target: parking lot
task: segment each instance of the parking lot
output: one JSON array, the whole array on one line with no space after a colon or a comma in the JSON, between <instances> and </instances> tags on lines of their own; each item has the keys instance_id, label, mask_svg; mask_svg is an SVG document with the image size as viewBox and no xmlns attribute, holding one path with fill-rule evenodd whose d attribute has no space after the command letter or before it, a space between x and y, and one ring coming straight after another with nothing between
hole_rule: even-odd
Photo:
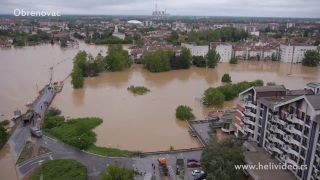
<instances>
[{"instance_id":1,"label":"parking lot","mask_svg":"<svg viewBox=\"0 0 320 180\"><path fill-rule=\"evenodd\" d=\"M169 173L168 179L173 180L181 180L176 175L176 162L177 158L183 157L184 161L184 179L194 180L192 179L194 179L191 173L193 169L201 169L199 168L187 168L187 159L194 159L198 161L200 161L202 151L200 150L198 151L193 151L177 153L159 154L151 155L141 158L134 158L133 168L139 171L143 175L137 175L134 179L140 180L144 179L144 176L148 174L153 174L156 180L160 180L162 176L160 175L158 159L161 158L166 158L167 160L168 173ZM154 164L156 168L153 168L152 164Z\"/></svg>"}]
</instances>

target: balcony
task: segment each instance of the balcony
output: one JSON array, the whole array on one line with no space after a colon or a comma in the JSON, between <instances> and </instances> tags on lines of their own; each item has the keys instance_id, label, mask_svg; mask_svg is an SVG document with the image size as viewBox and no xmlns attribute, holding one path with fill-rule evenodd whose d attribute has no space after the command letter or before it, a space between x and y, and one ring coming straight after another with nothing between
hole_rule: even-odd
<instances>
[{"instance_id":1,"label":"balcony","mask_svg":"<svg viewBox=\"0 0 320 180\"><path fill-rule=\"evenodd\" d=\"M286 162L289 157L290 156L286 154L282 154L280 157L280 159L282 163L286 163Z\"/></svg>"},{"instance_id":2,"label":"balcony","mask_svg":"<svg viewBox=\"0 0 320 180\"><path fill-rule=\"evenodd\" d=\"M289 145L285 145L281 148L287 153L288 153L292 154L296 156L300 156L298 152L297 152L291 148L293 146Z\"/></svg>"},{"instance_id":3,"label":"balcony","mask_svg":"<svg viewBox=\"0 0 320 180\"><path fill-rule=\"evenodd\" d=\"M281 119L280 119L278 115L273 115L271 118L273 122L283 125L287 124L286 123L286 122Z\"/></svg>"},{"instance_id":4,"label":"balcony","mask_svg":"<svg viewBox=\"0 0 320 180\"><path fill-rule=\"evenodd\" d=\"M275 152L279 154L283 154L282 150L281 150L278 148L273 144L270 144L267 146L270 151Z\"/></svg>"},{"instance_id":5,"label":"balcony","mask_svg":"<svg viewBox=\"0 0 320 180\"><path fill-rule=\"evenodd\" d=\"M244 109L246 110L243 112L245 116L255 117L257 116L248 109Z\"/></svg>"},{"instance_id":6,"label":"balcony","mask_svg":"<svg viewBox=\"0 0 320 180\"><path fill-rule=\"evenodd\" d=\"M289 114L287 117L287 120L293 123L300 124L300 125L304 125L304 121L301 120L296 117L297 116L293 114Z\"/></svg>"},{"instance_id":7,"label":"balcony","mask_svg":"<svg viewBox=\"0 0 320 180\"><path fill-rule=\"evenodd\" d=\"M243 121L246 125L247 124L255 125L255 122L251 121L249 117L244 117Z\"/></svg>"},{"instance_id":8,"label":"balcony","mask_svg":"<svg viewBox=\"0 0 320 180\"><path fill-rule=\"evenodd\" d=\"M288 157L285 162L287 164L292 164L293 166L297 166L297 163L295 161Z\"/></svg>"},{"instance_id":9,"label":"balcony","mask_svg":"<svg viewBox=\"0 0 320 180\"><path fill-rule=\"evenodd\" d=\"M283 135L285 134L282 130L277 127L277 125L271 125L270 129L269 129L271 132Z\"/></svg>"},{"instance_id":10,"label":"balcony","mask_svg":"<svg viewBox=\"0 0 320 180\"><path fill-rule=\"evenodd\" d=\"M284 135L284 141L288 143L294 144L298 146L300 145L300 141L299 143L298 141L294 139L292 135Z\"/></svg>"},{"instance_id":11,"label":"balcony","mask_svg":"<svg viewBox=\"0 0 320 180\"><path fill-rule=\"evenodd\" d=\"M320 179L320 171L316 169L315 170L312 175L313 175L313 177L317 178L315 179Z\"/></svg>"},{"instance_id":12,"label":"balcony","mask_svg":"<svg viewBox=\"0 0 320 180\"><path fill-rule=\"evenodd\" d=\"M248 125L244 125L243 129L244 129L245 132L248 132L254 134L254 131L251 129L250 129Z\"/></svg>"},{"instance_id":13,"label":"balcony","mask_svg":"<svg viewBox=\"0 0 320 180\"><path fill-rule=\"evenodd\" d=\"M289 132L289 133L293 133L298 135L301 136L302 134L302 132L298 130L293 126L295 125L291 125L287 124L285 128L285 130Z\"/></svg>"},{"instance_id":14,"label":"balcony","mask_svg":"<svg viewBox=\"0 0 320 180\"><path fill-rule=\"evenodd\" d=\"M274 135L272 134L269 135L269 140L273 142L273 143L277 143L281 145L282 145L285 143Z\"/></svg>"},{"instance_id":15,"label":"balcony","mask_svg":"<svg viewBox=\"0 0 320 180\"><path fill-rule=\"evenodd\" d=\"M245 107L253 108L256 109L257 108L255 104L254 105L251 101L247 101L246 103L245 101Z\"/></svg>"}]
</instances>

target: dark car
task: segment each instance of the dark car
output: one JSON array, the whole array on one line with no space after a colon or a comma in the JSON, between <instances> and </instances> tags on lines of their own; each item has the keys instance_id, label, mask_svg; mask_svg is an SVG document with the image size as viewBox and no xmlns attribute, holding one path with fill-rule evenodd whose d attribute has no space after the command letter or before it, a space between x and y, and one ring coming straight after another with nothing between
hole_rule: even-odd
<instances>
[{"instance_id":1,"label":"dark car","mask_svg":"<svg viewBox=\"0 0 320 180\"><path fill-rule=\"evenodd\" d=\"M201 164L199 162L195 162L191 161L192 162L188 162L187 165L188 168L194 168L201 167Z\"/></svg>"},{"instance_id":2,"label":"dark car","mask_svg":"<svg viewBox=\"0 0 320 180\"><path fill-rule=\"evenodd\" d=\"M207 174L205 173L204 173L200 175L199 176L194 178L194 180L204 180L205 179Z\"/></svg>"},{"instance_id":3,"label":"dark car","mask_svg":"<svg viewBox=\"0 0 320 180\"><path fill-rule=\"evenodd\" d=\"M195 159L187 159L187 163L191 162L195 162L199 163L199 161Z\"/></svg>"}]
</instances>

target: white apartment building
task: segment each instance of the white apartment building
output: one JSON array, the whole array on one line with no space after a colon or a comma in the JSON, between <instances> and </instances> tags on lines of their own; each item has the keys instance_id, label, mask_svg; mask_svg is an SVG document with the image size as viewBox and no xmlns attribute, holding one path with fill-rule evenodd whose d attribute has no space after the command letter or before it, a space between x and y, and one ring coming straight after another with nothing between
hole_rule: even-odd
<instances>
[{"instance_id":1,"label":"white apartment building","mask_svg":"<svg viewBox=\"0 0 320 180\"><path fill-rule=\"evenodd\" d=\"M280 45L280 59L282 62L293 63L301 63L304 57L305 52L308 50L317 50L317 48L316 46L298 45L292 45L288 44L290 45Z\"/></svg>"},{"instance_id":2,"label":"white apartment building","mask_svg":"<svg viewBox=\"0 0 320 180\"><path fill-rule=\"evenodd\" d=\"M312 89L320 88L320 83L308 83L305 89L299 90L289 90L282 86L275 86L253 87L246 90L239 94L239 102L237 106L237 111L235 123L236 130L235 135L239 137L247 137L249 141L255 142L262 147L281 163L296 166L307 165L307 170L295 169L290 170L298 179L305 180L316 180L320 179L320 94L315 94Z\"/></svg>"},{"instance_id":3,"label":"white apartment building","mask_svg":"<svg viewBox=\"0 0 320 180\"><path fill-rule=\"evenodd\" d=\"M181 46L186 48L190 50L192 56L204 56L202 57L206 56L209 50L209 46L207 45L200 45L202 46L197 45L182 43Z\"/></svg>"},{"instance_id":4,"label":"white apartment building","mask_svg":"<svg viewBox=\"0 0 320 180\"><path fill-rule=\"evenodd\" d=\"M220 62L229 62L232 56L233 52L232 45L229 45L219 44L214 47L211 47L214 49L215 47L216 52L220 55Z\"/></svg>"}]
</instances>

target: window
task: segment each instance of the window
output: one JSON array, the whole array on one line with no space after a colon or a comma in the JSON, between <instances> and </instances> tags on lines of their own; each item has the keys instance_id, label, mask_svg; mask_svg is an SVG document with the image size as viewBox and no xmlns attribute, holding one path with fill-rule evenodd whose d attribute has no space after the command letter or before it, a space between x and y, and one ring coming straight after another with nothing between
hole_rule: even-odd
<instances>
[{"instance_id":1,"label":"window","mask_svg":"<svg viewBox=\"0 0 320 180\"><path fill-rule=\"evenodd\" d=\"M300 155L304 157L305 157L306 150L303 148L301 148Z\"/></svg>"},{"instance_id":2,"label":"window","mask_svg":"<svg viewBox=\"0 0 320 180\"><path fill-rule=\"evenodd\" d=\"M311 120L310 122L310 116L308 114L306 117L306 124L309 125L310 125Z\"/></svg>"},{"instance_id":3,"label":"window","mask_svg":"<svg viewBox=\"0 0 320 180\"><path fill-rule=\"evenodd\" d=\"M307 127L305 127L304 131L304 135L307 136L309 135L309 128Z\"/></svg>"}]
</instances>

